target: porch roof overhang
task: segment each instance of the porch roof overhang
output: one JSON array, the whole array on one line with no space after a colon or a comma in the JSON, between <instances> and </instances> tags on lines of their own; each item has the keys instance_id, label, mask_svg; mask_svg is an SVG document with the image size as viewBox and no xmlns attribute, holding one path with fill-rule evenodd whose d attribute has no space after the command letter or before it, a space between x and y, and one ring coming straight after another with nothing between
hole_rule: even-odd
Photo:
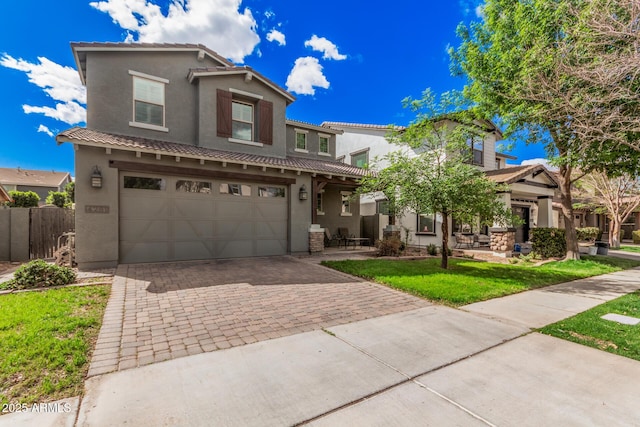
<instances>
[{"instance_id":1,"label":"porch roof overhang","mask_svg":"<svg viewBox=\"0 0 640 427\"><path fill-rule=\"evenodd\" d=\"M535 164L533 165L518 166L489 171L485 172L486 176L490 179L500 184L504 184L508 185L513 197L526 197L530 198L545 197L552 197L559 185L554 175L541 164Z\"/></svg>"},{"instance_id":2,"label":"porch roof overhang","mask_svg":"<svg viewBox=\"0 0 640 427\"><path fill-rule=\"evenodd\" d=\"M298 174L308 173L315 177L342 182L350 182L355 183L370 172L365 169L334 161L316 160L297 157L272 157L213 149L192 145L107 133L85 128L75 127L57 134L56 139L58 144L68 142L78 146L87 146L103 148L107 154L114 150L133 152L137 154L151 154L159 158L163 156L199 160L201 165L207 162L219 162L224 165L231 164L276 169L282 171L291 171Z\"/></svg>"}]
</instances>

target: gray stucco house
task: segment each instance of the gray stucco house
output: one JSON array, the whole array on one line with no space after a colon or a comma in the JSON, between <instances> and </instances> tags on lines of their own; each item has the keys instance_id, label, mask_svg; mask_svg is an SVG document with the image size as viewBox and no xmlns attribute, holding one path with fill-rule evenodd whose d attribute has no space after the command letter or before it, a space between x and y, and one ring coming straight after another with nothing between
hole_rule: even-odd
<instances>
[{"instance_id":1,"label":"gray stucco house","mask_svg":"<svg viewBox=\"0 0 640 427\"><path fill-rule=\"evenodd\" d=\"M7 192L12 191L34 191L40 198L39 205L45 205L47 197L50 191L57 192L63 192L67 184L72 181L69 172L60 172L52 171L23 169L19 168L0 168L0 183Z\"/></svg>"},{"instance_id":2,"label":"gray stucco house","mask_svg":"<svg viewBox=\"0 0 640 427\"><path fill-rule=\"evenodd\" d=\"M286 107L296 100L291 94L252 68L233 64L203 45L181 44L71 43L80 78L87 89L87 128L71 128L57 135L58 143L72 143L75 149L76 196L76 236L77 258L80 268L113 266L119 263L131 263L308 253L311 224L317 223L334 233L338 227L346 227L355 234L359 234L359 203L352 202L351 193L366 170L335 161L337 130L286 119Z\"/></svg>"}]
</instances>

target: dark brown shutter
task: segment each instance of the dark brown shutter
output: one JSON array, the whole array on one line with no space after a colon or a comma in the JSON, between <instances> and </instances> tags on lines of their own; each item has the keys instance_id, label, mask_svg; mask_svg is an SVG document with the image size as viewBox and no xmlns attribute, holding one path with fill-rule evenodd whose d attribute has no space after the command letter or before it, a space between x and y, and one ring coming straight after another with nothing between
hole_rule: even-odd
<instances>
[{"instance_id":1,"label":"dark brown shutter","mask_svg":"<svg viewBox=\"0 0 640 427\"><path fill-rule=\"evenodd\" d=\"M258 135L259 137L258 142L269 145L272 145L273 141L273 103L268 101L260 100L258 103L258 108L259 114L258 121L259 126Z\"/></svg>"},{"instance_id":2,"label":"dark brown shutter","mask_svg":"<svg viewBox=\"0 0 640 427\"><path fill-rule=\"evenodd\" d=\"M217 136L228 138L232 137L232 96L230 92L219 89L217 89Z\"/></svg>"}]
</instances>

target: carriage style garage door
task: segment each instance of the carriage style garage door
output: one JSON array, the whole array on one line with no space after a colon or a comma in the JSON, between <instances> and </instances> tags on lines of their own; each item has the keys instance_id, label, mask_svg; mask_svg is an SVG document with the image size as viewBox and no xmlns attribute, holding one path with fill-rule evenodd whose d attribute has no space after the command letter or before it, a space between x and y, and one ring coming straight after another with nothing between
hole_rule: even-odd
<instances>
[{"instance_id":1,"label":"carriage style garage door","mask_svg":"<svg viewBox=\"0 0 640 427\"><path fill-rule=\"evenodd\" d=\"M197 178L188 178L121 171L119 179L120 187L119 226L120 262L127 263L280 255L287 254L288 207L286 186Z\"/></svg>"}]
</instances>

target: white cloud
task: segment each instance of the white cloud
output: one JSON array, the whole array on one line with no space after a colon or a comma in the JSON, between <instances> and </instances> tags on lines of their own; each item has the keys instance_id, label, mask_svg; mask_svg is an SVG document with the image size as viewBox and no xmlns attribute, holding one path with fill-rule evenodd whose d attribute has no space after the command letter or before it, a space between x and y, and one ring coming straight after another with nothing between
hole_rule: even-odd
<instances>
[{"instance_id":1,"label":"white cloud","mask_svg":"<svg viewBox=\"0 0 640 427\"><path fill-rule=\"evenodd\" d=\"M23 105L24 113L39 113L72 125L86 121L86 108L82 105L86 103L86 88L82 85L77 71L73 68L60 65L44 57L38 57L39 63L32 63L22 59L17 59L5 53L0 59L0 65L23 72L27 75L29 82L43 89L44 92L56 102L55 108L44 106Z\"/></svg>"},{"instance_id":2,"label":"white cloud","mask_svg":"<svg viewBox=\"0 0 640 427\"><path fill-rule=\"evenodd\" d=\"M271 42L276 41L281 46L282 46L286 45L286 41L285 36L283 33L279 31L274 28L266 35L266 39Z\"/></svg>"},{"instance_id":3,"label":"white cloud","mask_svg":"<svg viewBox=\"0 0 640 427\"><path fill-rule=\"evenodd\" d=\"M310 39L304 42L305 47L311 47L314 51L323 52L323 59L345 60L347 56L339 53L336 45L327 39L323 37L320 38L314 35Z\"/></svg>"},{"instance_id":4,"label":"white cloud","mask_svg":"<svg viewBox=\"0 0 640 427\"><path fill-rule=\"evenodd\" d=\"M256 22L250 10L246 8L242 11L238 10L242 0L172 0L165 16L159 6L150 0L105 0L90 2L91 7L110 15L114 23L138 37L127 37L128 41L150 42L201 43L235 62L243 63L245 56L250 55L260 40L256 32Z\"/></svg>"},{"instance_id":5,"label":"white cloud","mask_svg":"<svg viewBox=\"0 0 640 427\"><path fill-rule=\"evenodd\" d=\"M289 75L286 82L286 86L289 91L299 94L306 95L314 95L315 91L314 87L320 87L325 89L329 88L330 84L322 72L322 67L319 63L319 59L312 57L301 57L296 60L294 66Z\"/></svg>"},{"instance_id":6,"label":"white cloud","mask_svg":"<svg viewBox=\"0 0 640 427\"><path fill-rule=\"evenodd\" d=\"M476 17L484 19L485 16L484 11L484 4L480 4L482 5L478 5L475 9L475 13Z\"/></svg>"},{"instance_id":7,"label":"white cloud","mask_svg":"<svg viewBox=\"0 0 640 427\"><path fill-rule=\"evenodd\" d=\"M54 134L47 126L40 124L39 129L38 127L37 132L41 132L46 134L51 137L55 136L54 135Z\"/></svg>"},{"instance_id":8,"label":"white cloud","mask_svg":"<svg viewBox=\"0 0 640 427\"><path fill-rule=\"evenodd\" d=\"M550 165L547 159L541 158L536 158L532 159L524 160L521 163L522 166L528 165L541 164L545 166L548 169L552 171L558 171L558 167Z\"/></svg>"}]
</instances>

